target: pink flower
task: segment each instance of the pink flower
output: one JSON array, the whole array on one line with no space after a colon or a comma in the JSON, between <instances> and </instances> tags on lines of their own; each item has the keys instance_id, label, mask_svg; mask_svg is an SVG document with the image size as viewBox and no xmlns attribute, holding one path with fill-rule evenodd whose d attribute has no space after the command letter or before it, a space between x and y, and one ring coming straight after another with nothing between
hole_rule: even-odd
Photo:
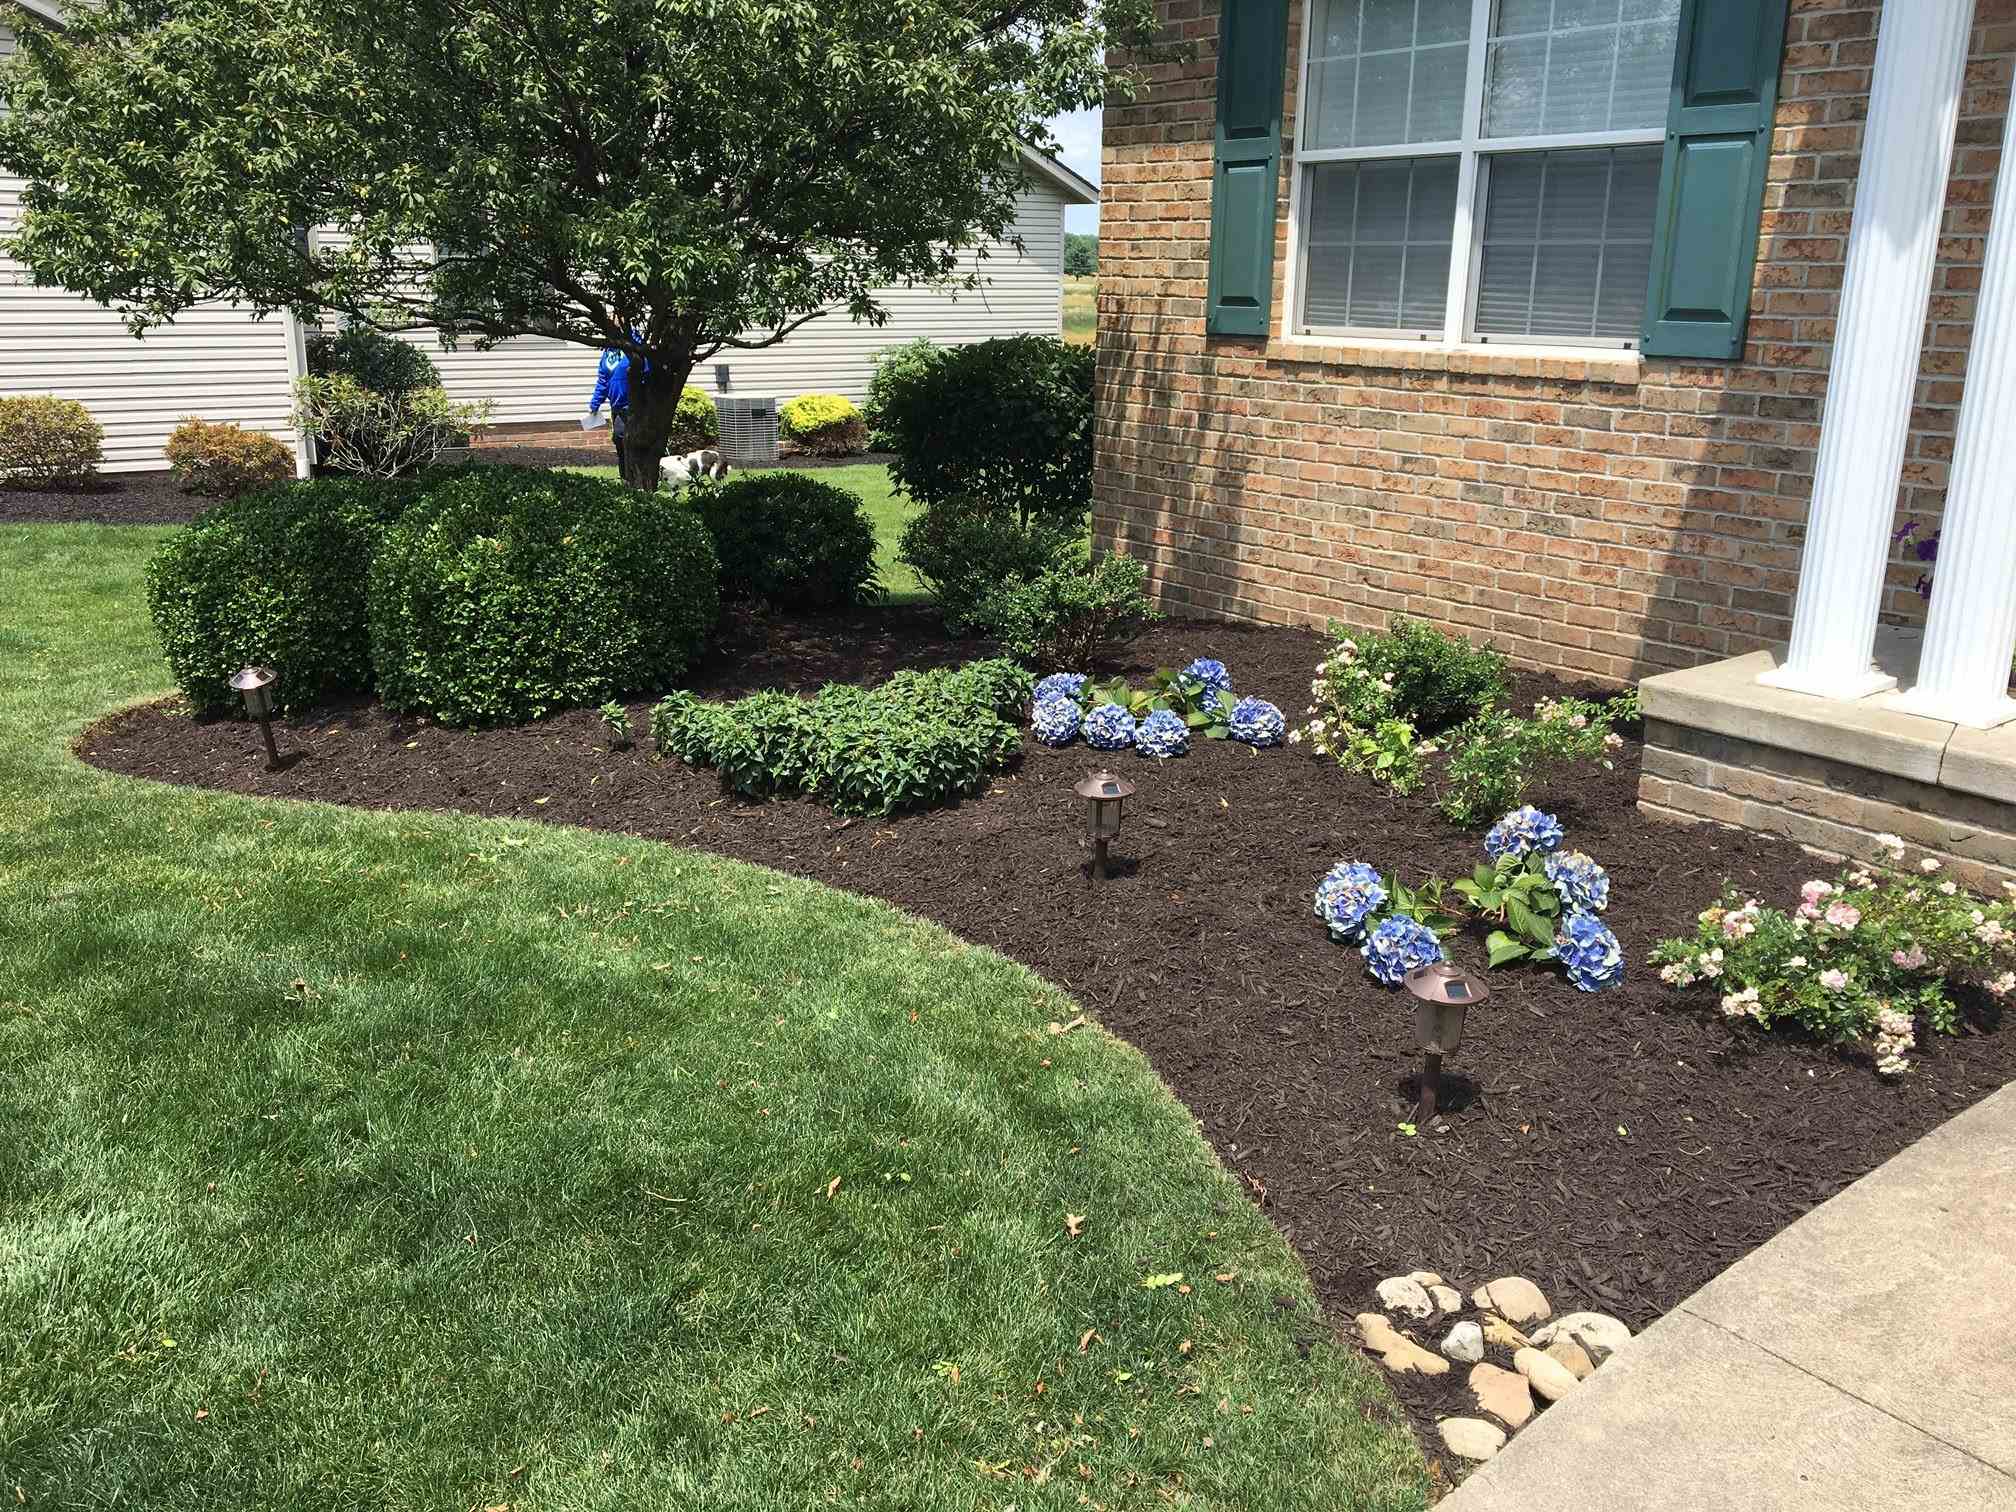
<instances>
[{"instance_id":1,"label":"pink flower","mask_svg":"<svg viewBox=\"0 0 2016 1512\"><path fill-rule=\"evenodd\" d=\"M1848 979L1842 971L1835 969L1820 973L1818 979L1821 985L1832 991L1840 991L1845 989L1848 984Z\"/></svg>"},{"instance_id":2,"label":"pink flower","mask_svg":"<svg viewBox=\"0 0 2016 1512\"><path fill-rule=\"evenodd\" d=\"M1893 964L1908 970L1915 970L1921 968L1926 964L1927 958L1921 946L1915 943L1908 951L1901 950L1893 951L1892 958Z\"/></svg>"},{"instance_id":3,"label":"pink flower","mask_svg":"<svg viewBox=\"0 0 2016 1512\"><path fill-rule=\"evenodd\" d=\"M1846 930L1852 930L1858 925L1861 917L1859 910L1844 902L1836 902L1828 907L1824 917L1827 924Z\"/></svg>"}]
</instances>

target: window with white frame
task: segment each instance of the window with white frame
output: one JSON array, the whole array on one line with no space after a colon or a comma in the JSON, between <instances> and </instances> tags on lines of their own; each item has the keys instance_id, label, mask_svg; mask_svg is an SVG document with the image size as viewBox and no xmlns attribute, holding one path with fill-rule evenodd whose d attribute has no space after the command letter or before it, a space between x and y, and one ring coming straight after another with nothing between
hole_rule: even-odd
<instances>
[{"instance_id":1,"label":"window with white frame","mask_svg":"<svg viewBox=\"0 0 2016 1512\"><path fill-rule=\"evenodd\" d=\"M1299 332L1443 341L1634 346L1642 323L1681 0L1307 0L1296 165L1298 287L1293 318Z\"/></svg>"}]
</instances>

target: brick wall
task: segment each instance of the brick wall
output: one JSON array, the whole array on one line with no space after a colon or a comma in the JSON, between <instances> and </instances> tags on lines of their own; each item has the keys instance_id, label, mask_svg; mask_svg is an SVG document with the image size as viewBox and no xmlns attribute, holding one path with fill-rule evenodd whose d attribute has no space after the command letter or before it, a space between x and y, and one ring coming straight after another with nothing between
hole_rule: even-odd
<instances>
[{"instance_id":1,"label":"brick wall","mask_svg":"<svg viewBox=\"0 0 2016 1512\"><path fill-rule=\"evenodd\" d=\"M1170 35L1195 45L1190 60L1147 67L1144 92L1105 109L1095 526L1101 540L1147 558L1169 609L1267 622L1379 624L1399 610L1487 637L1521 661L1615 680L1782 642L1789 628L1880 6L1871 0L1793 0L1747 347L1742 363L1712 364L1604 353L1570 359L1204 337L1218 0L1161 0ZM1980 0L1899 515L1937 524L2016 50L2016 0ZM1292 0L1287 126L1277 246L1275 325L1280 329L1302 4ZM1885 606L1886 619L1918 619L1917 564L1898 559Z\"/></svg>"}]
</instances>

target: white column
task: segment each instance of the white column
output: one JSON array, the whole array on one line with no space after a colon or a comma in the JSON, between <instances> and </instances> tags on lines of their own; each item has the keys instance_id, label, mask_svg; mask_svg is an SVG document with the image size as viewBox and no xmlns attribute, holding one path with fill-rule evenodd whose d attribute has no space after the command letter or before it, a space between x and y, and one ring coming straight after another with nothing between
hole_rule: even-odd
<instances>
[{"instance_id":1,"label":"white column","mask_svg":"<svg viewBox=\"0 0 2016 1512\"><path fill-rule=\"evenodd\" d=\"M1895 680L1872 667L1875 632L1920 359L1974 7L1973 0L1889 0L1883 9L1849 239L1790 648L1785 664L1759 679L1774 686L1834 698L1859 699L1895 686Z\"/></svg>"},{"instance_id":2,"label":"white column","mask_svg":"<svg viewBox=\"0 0 2016 1512\"><path fill-rule=\"evenodd\" d=\"M1979 729L2016 720L2016 701L2007 696L2012 654L2016 652L2016 107L2005 120L2004 144L1943 518L1926 634L1915 687L1893 700L1898 709Z\"/></svg>"},{"instance_id":3,"label":"white column","mask_svg":"<svg viewBox=\"0 0 2016 1512\"><path fill-rule=\"evenodd\" d=\"M306 328L290 309L281 314L286 343L289 375L288 400L291 411L295 404L295 385L307 375ZM308 479L312 474L315 449L314 439L296 426L294 448L297 479Z\"/></svg>"}]
</instances>

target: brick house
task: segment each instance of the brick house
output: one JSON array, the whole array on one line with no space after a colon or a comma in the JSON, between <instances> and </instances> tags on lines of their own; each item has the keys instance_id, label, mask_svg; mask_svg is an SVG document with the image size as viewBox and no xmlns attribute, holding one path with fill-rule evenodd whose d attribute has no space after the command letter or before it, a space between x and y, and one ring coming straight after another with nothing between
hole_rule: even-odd
<instances>
[{"instance_id":1,"label":"brick house","mask_svg":"<svg viewBox=\"0 0 2016 1512\"><path fill-rule=\"evenodd\" d=\"M2016 173L1999 190L2012 223L1990 238L2016 53L2016 0L1162 0L1176 59L1144 60L1145 89L1105 110L1095 527L1102 542L1147 558L1168 608L1270 622L1378 624L1399 610L1486 638L1525 663L1617 682L1677 669L1691 724L1655 718L1645 797L1658 807L1787 829L1763 810L1807 801L1783 781L1830 793L1828 826L1801 836L1849 852L1866 829L1900 827L1888 810L2016 801L2016 737L1994 728L2016 713L2003 691L2016 622L2016 437L1999 435L2016 397ZM1890 542L1907 522L1945 531L1929 614L1917 591L1924 564ZM2016 866L2016 807L1966 819L2007 839L1992 864ZM2010 769L1984 778L1955 748L2006 743ZM1738 773L1769 769L1782 781L1733 798ZM1704 676L1738 712L1696 708ZM1648 708L1673 709L1664 677L1646 683Z\"/></svg>"}]
</instances>

